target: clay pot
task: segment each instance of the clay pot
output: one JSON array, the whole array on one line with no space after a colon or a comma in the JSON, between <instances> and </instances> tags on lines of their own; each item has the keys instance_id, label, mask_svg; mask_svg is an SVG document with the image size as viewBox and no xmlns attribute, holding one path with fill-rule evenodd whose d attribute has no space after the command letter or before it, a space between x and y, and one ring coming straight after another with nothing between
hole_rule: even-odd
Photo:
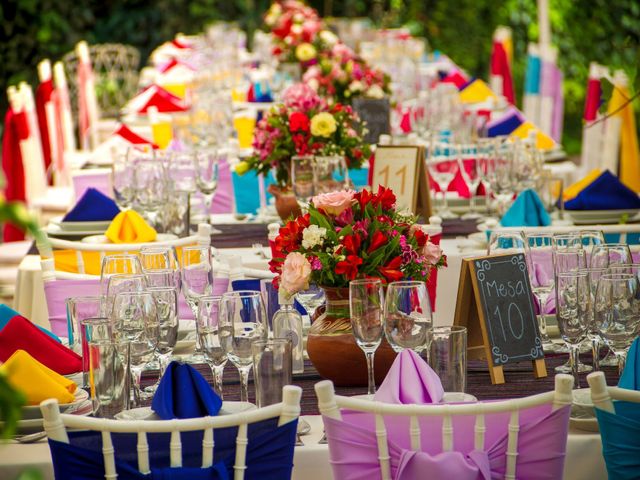
<instances>
[{"instance_id":1,"label":"clay pot","mask_svg":"<svg viewBox=\"0 0 640 480\"><path fill-rule=\"evenodd\" d=\"M283 221L285 221L298 216L302 213L296 198L289 188L284 188L271 184L268 188L269 193L273 195L275 199L275 207L278 214Z\"/></svg>"},{"instance_id":2,"label":"clay pot","mask_svg":"<svg viewBox=\"0 0 640 480\"><path fill-rule=\"evenodd\" d=\"M307 350L310 360L322 378L331 380L337 386L367 386L367 366L364 352L357 346L352 331L349 312L349 288L324 288L326 297L326 310L312 324L309 333L307 343ZM377 386L383 381L395 358L396 354L384 338L382 342L376 351L374 359L374 372Z\"/></svg>"}]
</instances>

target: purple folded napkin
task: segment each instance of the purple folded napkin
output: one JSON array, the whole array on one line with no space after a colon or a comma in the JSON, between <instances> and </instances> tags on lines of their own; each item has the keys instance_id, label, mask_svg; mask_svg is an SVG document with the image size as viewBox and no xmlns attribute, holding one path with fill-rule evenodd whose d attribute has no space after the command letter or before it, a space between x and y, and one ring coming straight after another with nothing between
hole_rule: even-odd
<instances>
[{"instance_id":1,"label":"purple folded napkin","mask_svg":"<svg viewBox=\"0 0 640 480\"><path fill-rule=\"evenodd\" d=\"M444 392L440 379L428 364L417 354L413 350L406 349L397 356L383 382L374 397L375 401L398 404L418 404L439 403L442 399Z\"/></svg>"}]
</instances>

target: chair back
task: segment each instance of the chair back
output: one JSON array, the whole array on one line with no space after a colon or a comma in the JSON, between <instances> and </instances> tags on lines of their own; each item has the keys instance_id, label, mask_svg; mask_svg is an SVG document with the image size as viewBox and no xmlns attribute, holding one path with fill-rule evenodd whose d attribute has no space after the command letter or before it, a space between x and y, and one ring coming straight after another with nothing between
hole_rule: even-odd
<instances>
[{"instance_id":1,"label":"chair back","mask_svg":"<svg viewBox=\"0 0 640 480\"><path fill-rule=\"evenodd\" d=\"M228 415L187 419L148 421L130 421L93 418L60 413L57 399L48 399L39 404L44 420L44 427L49 439L56 476L79 478L87 474L89 468L101 468L105 478L114 479L121 475L131 478L139 477L122 475L136 470L144 475L161 468L158 464L169 459L167 478L202 478L193 470L224 468L233 472L233 479L256 478L269 473L270 464L275 464L277 471L268 478L290 478L298 419L300 412L301 387L284 386L282 403L251 411ZM128 442L129 449L123 448L127 439L123 434L133 435L137 442ZM87 430L91 432L68 432L68 429ZM92 449L87 439L95 441ZM189 450L199 450L192 457ZM228 478L214 475L206 478ZM194 465L194 458L199 459L199 465ZM180 467L185 468L181 477Z\"/></svg>"},{"instance_id":2,"label":"chair back","mask_svg":"<svg viewBox=\"0 0 640 480\"><path fill-rule=\"evenodd\" d=\"M390 404L335 395L332 381L323 381L316 384L315 388L329 443L330 456L335 478L365 479L372 475L388 480L392 478L417 478L409 473L422 465L444 463L437 467L450 472L466 471L471 476L457 476L453 474L452 478L477 478L481 472L488 479L494 474L507 479L542 478L536 474L544 471L547 478L561 478L562 474L572 394L573 378L567 375L556 375L554 391L519 399L491 402L426 405L404 405ZM433 478L446 478L435 474Z\"/></svg>"}]
</instances>

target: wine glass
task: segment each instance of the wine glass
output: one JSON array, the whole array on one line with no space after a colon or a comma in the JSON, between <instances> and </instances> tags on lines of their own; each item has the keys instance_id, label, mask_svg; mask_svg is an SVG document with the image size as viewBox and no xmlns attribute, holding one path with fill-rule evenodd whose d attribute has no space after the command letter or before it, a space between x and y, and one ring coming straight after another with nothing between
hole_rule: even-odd
<instances>
[{"instance_id":1,"label":"wine glass","mask_svg":"<svg viewBox=\"0 0 640 480\"><path fill-rule=\"evenodd\" d=\"M171 246L161 246L147 245L142 247L139 253L143 270L148 277L150 272L167 271L171 272L175 278L173 283L180 290L180 272L176 249Z\"/></svg>"},{"instance_id":2,"label":"wine glass","mask_svg":"<svg viewBox=\"0 0 640 480\"><path fill-rule=\"evenodd\" d=\"M131 207L133 202L135 191L135 170L129 160L130 155L129 150L135 147L128 147L126 153L119 153L113 156L113 162L111 174L111 182L114 195L114 199L119 208L123 210Z\"/></svg>"},{"instance_id":3,"label":"wine glass","mask_svg":"<svg viewBox=\"0 0 640 480\"><path fill-rule=\"evenodd\" d=\"M171 359L177 341L179 324L178 319L178 292L176 288L172 286L153 286L148 288L148 292L152 295L156 303L156 308L158 316L159 328L159 332L157 346L157 351L159 355L160 373L159 378L162 378Z\"/></svg>"},{"instance_id":4,"label":"wine glass","mask_svg":"<svg viewBox=\"0 0 640 480\"><path fill-rule=\"evenodd\" d=\"M419 353L424 350L428 352L430 336L433 324L431 307L425 282L417 281L401 281L389 283L384 307L384 327L386 338L394 351L399 352L407 348L411 349Z\"/></svg>"},{"instance_id":5,"label":"wine glass","mask_svg":"<svg viewBox=\"0 0 640 480\"><path fill-rule=\"evenodd\" d=\"M376 389L374 371L374 355L382 340L383 328L381 315L384 301L381 279L358 279L349 282L349 301L351 322L354 336L358 345L363 351L366 357L368 373L368 394L373 395Z\"/></svg>"},{"instance_id":6,"label":"wine glass","mask_svg":"<svg viewBox=\"0 0 640 480\"><path fill-rule=\"evenodd\" d=\"M500 218L506 211L516 192L517 184L514 173L513 161L512 146L501 140L496 140L491 149L488 157L486 161L486 176L492 192L495 197L496 212Z\"/></svg>"},{"instance_id":7,"label":"wine glass","mask_svg":"<svg viewBox=\"0 0 640 480\"><path fill-rule=\"evenodd\" d=\"M266 318L266 312L261 293L256 291L236 291L224 293L221 299L219 319L220 327L220 340L229 360L235 365L239 372L241 387L241 401L248 402L248 378L252 365L252 358L251 341L258 339L266 339L268 335L268 326Z\"/></svg>"},{"instance_id":8,"label":"wine glass","mask_svg":"<svg viewBox=\"0 0 640 480\"><path fill-rule=\"evenodd\" d=\"M314 157L310 155L294 156L291 160L291 172L293 193L301 204L306 205L315 194L316 181L314 165Z\"/></svg>"},{"instance_id":9,"label":"wine glass","mask_svg":"<svg viewBox=\"0 0 640 480\"><path fill-rule=\"evenodd\" d=\"M139 257L134 254L115 254L111 255L107 255L102 259L100 279L100 294L104 297L107 293L108 281L110 276L117 274L142 274L143 272Z\"/></svg>"},{"instance_id":10,"label":"wine glass","mask_svg":"<svg viewBox=\"0 0 640 480\"><path fill-rule=\"evenodd\" d=\"M197 319L198 325L198 334L201 338L201 343L208 363L212 371L214 383L214 388L222 400L223 397L223 376L224 368L228 360L227 353L223 348L221 339L220 310L220 296L205 296L200 299L198 315Z\"/></svg>"},{"instance_id":11,"label":"wine glass","mask_svg":"<svg viewBox=\"0 0 640 480\"><path fill-rule=\"evenodd\" d=\"M594 319L602 337L613 352L618 360L619 373L622 374L625 366L627 351L637 334L640 321L640 303L638 277L629 273L605 273L600 277L596 291L594 311Z\"/></svg>"},{"instance_id":12,"label":"wine glass","mask_svg":"<svg viewBox=\"0 0 640 480\"><path fill-rule=\"evenodd\" d=\"M448 207L446 193L449 185L454 178L459 168L453 146L449 144L439 143L434 143L429 149L429 154L427 160L427 167L430 175L436 181L440 188L442 197L442 201L436 214L442 218L454 218L455 216Z\"/></svg>"},{"instance_id":13,"label":"wine glass","mask_svg":"<svg viewBox=\"0 0 640 480\"><path fill-rule=\"evenodd\" d=\"M511 230L494 230L491 233L487 249L487 255L499 255L506 254L525 253L525 238L523 232Z\"/></svg>"},{"instance_id":14,"label":"wine glass","mask_svg":"<svg viewBox=\"0 0 640 480\"><path fill-rule=\"evenodd\" d=\"M128 292L141 292L146 290L148 284L146 278L143 274L117 274L109 277L108 280L104 306L107 314L110 313L113 304L113 300L117 294Z\"/></svg>"},{"instance_id":15,"label":"wine glass","mask_svg":"<svg viewBox=\"0 0 640 480\"><path fill-rule=\"evenodd\" d=\"M301 304L308 314L310 320L312 322L316 309L325 303L325 294L323 289L314 284L310 284L308 289L297 292L295 298Z\"/></svg>"},{"instance_id":16,"label":"wine glass","mask_svg":"<svg viewBox=\"0 0 640 480\"><path fill-rule=\"evenodd\" d=\"M469 189L470 194L469 203L469 211L462 216L463 219L472 219L479 218L480 214L475 211L475 205L478 188L481 180L480 165L477 156L477 149L475 145L460 145L458 149L458 157L459 167L462 177Z\"/></svg>"},{"instance_id":17,"label":"wine glass","mask_svg":"<svg viewBox=\"0 0 640 480\"><path fill-rule=\"evenodd\" d=\"M204 197L207 217L208 221L210 221L211 208L213 199L218 185L218 171L219 167L218 156L218 150L214 148L201 148L194 151L193 157L196 175L195 176L197 188Z\"/></svg>"},{"instance_id":18,"label":"wine glass","mask_svg":"<svg viewBox=\"0 0 640 480\"><path fill-rule=\"evenodd\" d=\"M590 267L579 271L586 272L588 276L590 290L591 308L587 313L587 336L591 343L593 371L599 371L602 364L600 360L600 346L602 345L603 341L594 319L594 308L596 291L599 280L602 275L607 272L607 268L596 268ZM618 361L614 359L616 366Z\"/></svg>"},{"instance_id":19,"label":"wine glass","mask_svg":"<svg viewBox=\"0 0 640 480\"><path fill-rule=\"evenodd\" d=\"M579 232L570 232L569 233L555 234L553 236L553 250L559 250L568 248L571 249L582 248L582 239Z\"/></svg>"},{"instance_id":20,"label":"wine glass","mask_svg":"<svg viewBox=\"0 0 640 480\"><path fill-rule=\"evenodd\" d=\"M182 248L182 254L181 285L183 294L187 303L191 309L195 318L197 318L199 299L207 295L211 295L213 287L213 278L211 252L209 247L191 246L187 246ZM196 348L194 354L190 357L190 361L194 363L206 361L205 359L199 335L196 338ZM198 325L196 321L196 334Z\"/></svg>"},{"instance_id":21,"label":"wine glass","mask_svg":"<svg viewBox=\"0 0 640 480\"><path fill-rule=\"evenodd\" d=\"M592 251L591 266L598 268L604 268L619 264L632 264L633 262L632 255L629 246L626 244L611 244L607 243L594 246Z\"/></svg>"},{"instance_id":22,"label":"wine glass","mask_svg":"<svg viewBox=\"0 0 640 480\"><path fill-rule=\"evenodd\" d=\"M168 181L165 169L164 160L157 157L153 150L151 154L137 159L135 163L136 177L136 182L134 186L135 194L133 204L134 208L146 218L153 227L157 226L158 213L165 204L169 194L168 187Z\"/></svg>"},{"instance_id":23,"label":"wine glass","mask_svg":"<svg viewBox=\"0 0 640 480\"><path fill-rule=\"evenodd\" d=\"M591 260L593 255L593 251L595 246L605 244L604 233L600 230L582 230L578 232L580 236L582 246L586 253L587 257L587 263L590 268L591 265Z\"/></svg>"},{"instance_id":24,"label":"wine glass","mask_svg":"<svg viewBox=\"0 0 640 480\"><path fill-rule=\"evenodd\" d=\"M315 184L315 194L319 194L342 190L349 188L350 184L347 166L343 156L336 155L334 156L316 156L313 161Z\"/></svg>"},{"instance_id":25,"label":"wine glass","mask_svg":"<svg viewBox=\"0 0 640 480\"><path fill-rule=\"evenodd\" d=\"M578 372L580 343L586 339L588 328L588 313L591 307L591 299L589 283L589 277L587 272L578 270L557 273L556 300L556 316L561 336L569 349L571 369L574 379L574 385L579 389L579 377Z\"/></svg>"},{"instance_id":26,"label":"wine glass","mask_svg":"<svg viewBox=\"0 0 640 480\"><path fill-rule=\"evenodd\" d=\"M538 322L544 351L556 351L555 345L551 341L547 332L546 317L545 312L547 301L555 286L555 277L553 269L552 240L553 236L549 233L531 233L525 235L526 249L526 259L528 272L532 290L539 306Z\"/></svg>"}]
</instances>

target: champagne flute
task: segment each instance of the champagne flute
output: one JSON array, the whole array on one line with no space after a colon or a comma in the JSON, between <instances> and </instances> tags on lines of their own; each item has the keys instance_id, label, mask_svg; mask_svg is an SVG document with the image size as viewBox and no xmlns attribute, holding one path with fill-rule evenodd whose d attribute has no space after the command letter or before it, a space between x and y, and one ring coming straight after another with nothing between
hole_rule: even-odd
<instances>
[{"instance_id":1,"label":"champagne flute","mask_svg":"<svg viewBox=\"0 0 640 480\"><path fill-rule=\"evenodd\" d=\"M268 326L266 318L266 312L261 293L256 291L236 291L224 293L221 299L219 320L220 326L220 338L223 348L232 364L238 369L241 386L241 401L248 402L248 377L252 367L253 359L251 345L252 341L258 339L268 339Z\"/></svg>"},{"instance_id":2,"label":"champagne flute","mask_svg":"<svg viewBox=\"0 0 640 480\"><path fill-rule=\"evenodd\" d=\"M222 345L221 339L220 310L220 296L205 296L200 299L198 317L197 316L198 328L198 333L201 338L201 343L208 363L212 371L214 383L214 388L222 400L223 396L223 376L224 368L228 360L227 354Z\"/></svg>"},{"instance_id":3,"label":"champagne flute","mask_svg":"<svg viewBox=\"0 0 640 480\"><path fill-rule=\"evenodd\" d=\"M587 272L578 270L557 273L556 302L556 316L561 336L569 349L571 369L574 379L574 385L579 389L579 377L578 373L580 343L586 339L588 328L588 313L591 307L589 277Z\"/></svg>"},{"instance_id":4,"label":"champagne flute","mask_svg":"<svg viewBox=\"0 0 640 480\"><path fill-rule=\"evenodd\" d=\"M196 185L199 191L204 196L207 218L210 223L211 218L211 209L213 198L217 189L218 183L218 178L219 160L218 150L214 148L200 148L195 151L193 156L196 173Z\"/></svg>"},{"instance_id":5,"label":"champagne flute","mask_svg":"<svg viewBox=\"0 0 640 480\"><path fill-rule=\"evenodd\" d=\"M386 299L384 303L384 329L387 340L395 352L399 352L407 348L411 349L419 353L424 350L429 351L429 343L433 324L431 307L425 282L417 281L400 281L388 283Z\"/></svg>"},{"instance_id":6,"label":"champagne flute","mask_svg":"<svg viewBox=\"0 0 640 480\"><path fill-rule=\"evenodd\" d=\"M358 279L349 282L349 298L351 322L354 336L358 345L364 352L366 357L368 373L368 394L373 395L376 389L374 371L374 355L382 340L383 328L381 315L384 301L381 279Z\"/></svg>"},{"instance_id":7,"label":"champagne flute","mask_svg":"<svg viewBox=\"0 0 640 480\"><path fill-rule=\"evenodd\" d=\"M469 189L470 194L469 203L469 211L462 216L463 219L472 219L479 218L480 214L476 212L475 206L477 192L481 179L480 165L477 156L477 149L475 145L460 145L458 152L459 169L461 173L462 177Z\"/></svg>"},{"instance_id":8,"label":"champagne flute","mask_svg":"<svg viewBox=\"0 0 640 480\"><path fill-rule=\"evenodd\" d=\"M293 192L301 205L307 205L312 197L315 195L316 179L314 161L314 157L310 155L294 156L291 160L291 177Z\"/></svg>"},{"instance_id":9,"label":"champagne flute","mask_svg":"<svg viewBox=\"0 0 640 480\"><path fill-rule=\"evenodd\" d=\"M187 303L191 309L195 318L197 319L199 299L212 293L213 285L213 278L211 252L209 247L193 246L189 246L182 249L182 255L183 259L181 273L181 285L183 294ZM194 353L189 360L193 363L205 363L205 358L200 341L199 334L196 338L196 348ZM196 334L198 326L196 321Z\"/></svg>"},{"instance_id":10,"label":"champagne flute","mask_svg":"<svg viewBox=\"0 0 640 480\"><path fill-rule=\"evenodd\" d=\"M159 355L160 373L159 378L162 378L171 359L177 341L179 324L178 319L178 292L176 288L172 286L154 286L148 288L156 303L156 308L158 316L159 328L159 332L157 346L157 351Z\"/></svg>"},{"instance_id":11,"label":"champagne flute","mask_svg":"<svg viewBox=\"0 0 640 480\"><path fill-rule=\"evenodd\" d=\"M590 268L591 266L591 260L593 255L593 251L596 246L601 245L605 243L604 234L602 230L582 230L578 232L580 236L582 245L585 250L587 257L587 263Z\"/></svg>"},{"instance_id":12,"label":"champagne flute","mask_svg":"<svg viewBox=\"0 0 640 480\"><path fill-rule=\"evenodd\" d=\"M632 255L629 246L626 244L607 244L595 245L592 251L591 266L598 268L604 268L620 264L632 264L633 262Z\"/></svg>"},{"instance_id":13,"label":"champagne flute","mask_svg":"<svg viewBox=\"0 0 640 480\"><path fill-rule=\"evenodd\" d=\"M113 156L113 162L111 174L111 182L113 189L114 199L119 208L123 210L131 207L134 199L135 187L135 169L129 159L130 155L129 150L135 147L129 147L125 153L119 153Z\"/></svg>"},{"instance_id":14,"label":"champagne flute","mask_svg":"<svg viewBox=\"0 0 640 480\"><path fill-rule=\"evenodd\" d=\"M618 360L619 375L623 372L625 366L627 352L634 339L637 335L640 322L640 303L638 277L630 273L605 273L600 277L596 291L594 311L594 319L601 335Z\"/></svg>"},{"instance_id":15,"label":"champagne flute","mask_svg":"<svg viewBox=\"0 0 640 480\"><path fill-rule=\"evenodd\" d=\"M602 338L595 322L594 313L595 298L597 286L600 278L603 274L608 272L606 268L596 268L593 267L580 270L587 273L589 280L591 308L587 313L587 320L588 327L587 332L587 336L591 343L592 353L592 359L593 371L599 371L601 366L604 366L600 360L600 347L603 342ZM614 365L609 365L612 366L617 365L617 360L613 357L615 361Z\"/></svg>"}]
</instances>

